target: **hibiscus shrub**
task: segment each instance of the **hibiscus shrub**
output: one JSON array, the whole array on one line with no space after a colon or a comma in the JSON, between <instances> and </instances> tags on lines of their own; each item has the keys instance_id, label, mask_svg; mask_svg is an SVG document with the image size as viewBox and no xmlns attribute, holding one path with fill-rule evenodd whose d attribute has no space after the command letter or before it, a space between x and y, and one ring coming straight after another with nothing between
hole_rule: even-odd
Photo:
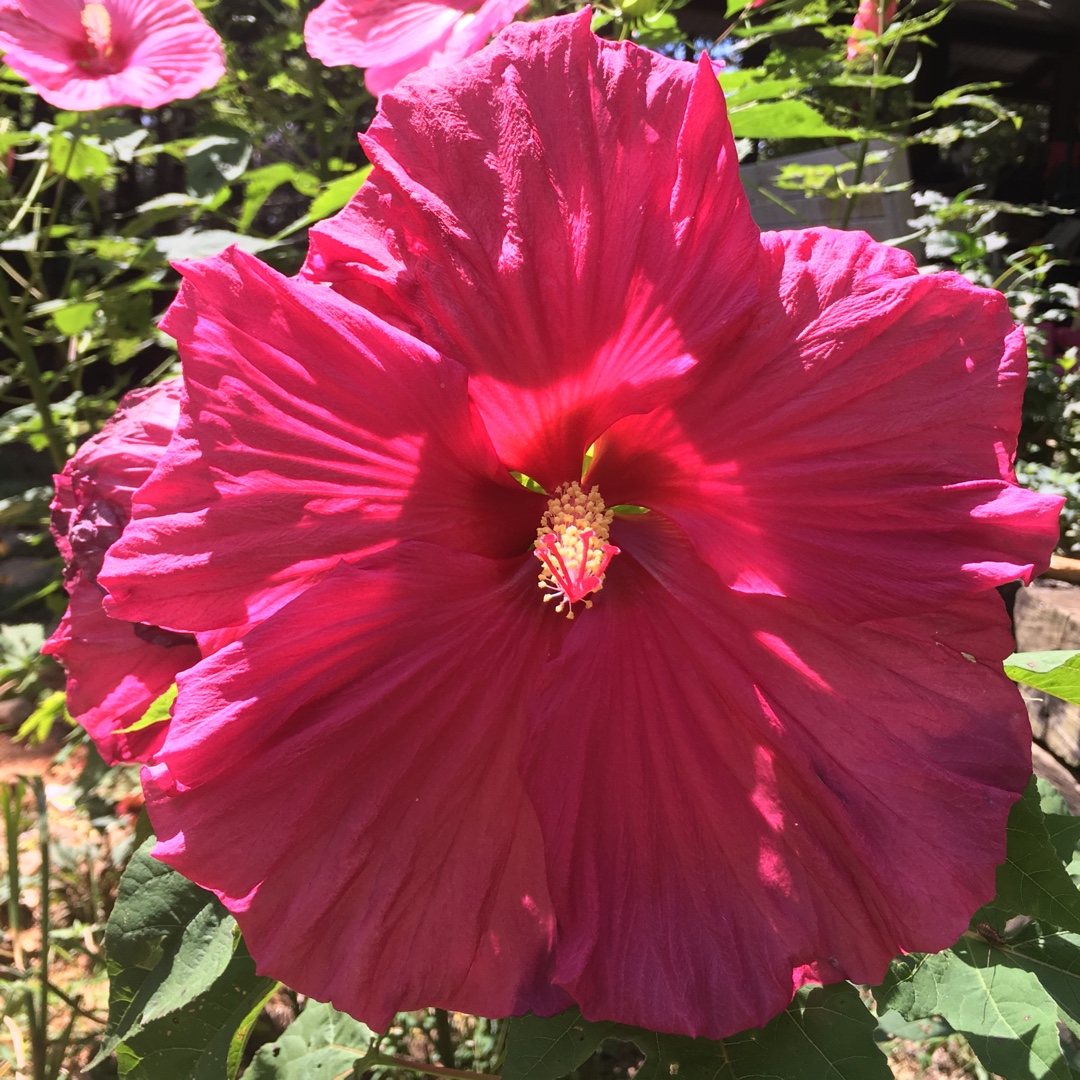
<instances>
[{"instance_id":1,"label":"hibiscus shrub","mask_svg":"<svg viewBox=\"0 0 1080 1080\"><path fill-rule=\"evenodd\" d=\"M675 43L669 6L637 0L594 12L522 0L349 0L196 6L188 0L0 0L12 122L0 130L6 222L0 264L7 440L25 440L54 467L51 523L69 603L42 649L65 665L67 709L111 766L138 763L153 835L130 858L105 935L110 1010L94 1076L276 1080L402 1071L550 1080L566 1075L870 1080L891 1075L885 1049L930 1019L1006 1080L1071 1076L1080 1040L1080 826L1054 789L1031 781L1030 730L1016 681L1080 701L1080 660L1071 654L1015 655L999 587L1042 571L1058 539L1059 496L1018 487L1013 470L1027 365L1025 340L1003 295L958 273L922 274L909 253L833 228L760 234L739 180L736 138L841 137L846 132L822 88L889 90L891 45L940 18L870 3L818 21L841 79L777 79L767 66L725 74L641 46ZM798 4L731 6L750 37L795 23ZM51 994L44 958L27 1023L44 1032ZM43 510L35 488L1 512L25 527Z\"/></svg>"}]
</instances>

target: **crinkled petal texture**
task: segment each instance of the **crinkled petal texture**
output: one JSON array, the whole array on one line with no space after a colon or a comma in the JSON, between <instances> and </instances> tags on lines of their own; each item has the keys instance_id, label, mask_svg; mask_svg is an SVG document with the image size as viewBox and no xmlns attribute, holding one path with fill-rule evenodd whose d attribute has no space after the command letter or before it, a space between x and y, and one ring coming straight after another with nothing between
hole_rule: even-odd
<instances>
[{"instance_id":1,"label":"crinkled petal texture","mask_svg":"<svg viewBox=\"0 0 1080 1080\"><path fill-rule=\"evenodd\" d=\"M323 287L284 277L235 247L218 258L181 267L185 285L162 325L177 338L183 354L187 399L171 450L135 498L133 521L109 554L102 579L112 596L111 612L125 619L153 606L157 625L180 631L214 631L256 621L285 604L343 558L354 564L379 549L405 539L424 540L496 557L518 554L529 546L546 500L522 488L498 462L469 401L465 374L461 367Z\"/></svg>"},{"instance_id":2,"label":"crinkled petal texture","mask_svg":"<svg viewBox=\"0 0 1080 1080\"><path fill-rule=\"evenodd\" d=\"M0 10L0 45L5 63L20 74L51 104L61 109L90 110L119 105L155 108L178 99L186 99L215 85L225 72L222 42L190 0L99 0L85 8L83 0L16 0ZM84 17L85 10L95 9L94 19Z\"/></svg>"},{"instance_id":3,"label":"crinkled petal texture","mask_svg":"<svg viewBox=\"0 0 1080 1080\"><path fill-rule=\"evenodd\" d=\"M326 0L308 15L305 25L305 43L310 54L329 66L348 65L366 68L365 81L371 93L381 96L409 74L425 67L446 67L474 53L527 6L529 0L487 0L481 6L471 0Z\"/></svg>"},{"instance_id":4,"label":"crinkled petal texture","mask_svg":"<svg viewBox=\"0 0 1080 1080\"><path fill-rule=\"evenodd\" d=\"M1027 581L1055 543L1060 500L1016 487L1012 467L1026 364L1023 340L1000 293L976 288L956 274L919 275L909 254L877 244L864 234L815 229L762 236L775 272L771 292L761 298L754 324L716 353L709 378L697 391L643 417L629 416L611 427L598 444L591 476L609 502L645 505L677 521L709 564L735 591L786 596L850 621L917 613L1019 578Z\"/></svg>"},{"instance_id":5,"label":"crinkled petal texture","mask_svg":"<svg viewBox=\"0 0 1080 1080\"><path fill-rule=\"evenodd\" d=\"M701 376L698 359L739 335L762 288L757 233L746 204L721 92L708 62L695 69L642 50L599 42L583 16L554 22L512 24L486 51L465 62L454 78L416 77L386 99L363 144L378 168L346 211L314 231L306 273L419 336L466 366L471 393L503 463L535 478L547 489L578 475L587 447L619 416L650 409Z\"/></svg>"},{"instance_id":6,"label":"crinkled petal texture","mask_svg":"<svg viewBox=\"0 0 1080 1080\"><path fill-rule=\"evenodd\" d=\"M547 891L539 827L516 770L526 729L521 684L532 680L562 629L555 620L537 619L534 559L500 561L420 543L408 543L367 561L362 571L341 565L262 625L185 676L162 763L144 772L144 784L160 844L154 853L218 894L238 917L260 969L384 1028L398 1009L437 1005L495 1017L530 1010L549 1014L571 1005L570 997L551 983L549 968L555 921Z\"/></svg>"},{"instance_id":7,"label":"crinkled petal texture","mask_svg":"<svg viewBox=\"0 0 1080 1080\"><path fill-rule=\"evenodd\" d=\"M713 73L592 37L585 13L507 29L493 46L445 73L413 76L387 97L367 142L376 170L351 207L317 231L303 280L287 280L238 250L190 267L166 325L179 341L188 390L177 438L136 498L133 521L104 564L113 614L185 632L247 633L182 676L174 721L144 780L163 858L220 896L236 914L262 969L381 1026L395 1010L434 1004L491 1015L579 1004L586 1016L717 1038L766 1022L808 981L879 981L895 952L947 946L992 893L1008 815L1030 772L1028 727L1019 694L1000 669L1011 640L995 585L1042 566L1055 541L1057 501L1017 489L1010 473L1023 383L1020 343L1000 299L953 276L919 277L907 255L828 229L760 237L748 214ZM596 444L585 485L650 513L616 515L609 539L619 547L602 589L571 623L541 602L532 547L546 500L507 476L520 469L548 488L577 479L590 444Z\"/></svg>"},{"instance_id":8,"label":"crinkled petal texture","mask_svg":"<svg viewBox=\"0 0 1080 1080\"><path fill-rule=\"evenodd\" d=\"M724 588L671 523L653 515L623 522L612 538L623 548L593 609L577 619L561 653L547 668L530 708L532 728L524 760L524 779L540 820L551 895L559 926L555 979L593 1020L613 1017L653 1029L719 1038L766 1022L804 982L880 982L890 958L902 950L940 950L960 936L974 910L992 897L1009 808L1030 776L1028 723L1020 696L1000 672L1011 642L1001 600L992 592L928 614L851 626L781 597L740 595Z\"/></svg>"},{"instance_id":9,"label":"crinkled petal texture","mask_svg":"<svg viewBox=\"0 0 1080 1080\"><path fill-rule=\"evenodd\" d=\"M52 505L52 531L65 564L65 585L71 600L62 621L42 650L62 661L67 673L67 706L72 716L87 729L106 762L146 760L164 739L164 723L124 735L118 732L139 720L150 705L172 685L178 672L197 663L202 656L193 638L107 617L103 610L104 591L96 582L107 548L118 539L130 515L131 497L161 458L176 426L183 386L178 379L128 393L101 432L86 442L55 479L56 493Z\"/></svg>"},{"instance_id":10,"label":"crinkled petal texture","mask_svg":"<svg viewBox=\"0 0 1080 1080\"><path fill-rule=\"evenodd\" d=\"M164 632L108 617L103 609L104 590L80 573L67 585L71 600L61 623L41 650L63 662L67 675L66 694L68 712L89 733L103 759L110 764L147 761L162 744L168 725L165 720L134 731L124 731L141 719L151 705L173 685L179 672L198 663L202 655L193 638Z\"/></svg>"}]
</instances>

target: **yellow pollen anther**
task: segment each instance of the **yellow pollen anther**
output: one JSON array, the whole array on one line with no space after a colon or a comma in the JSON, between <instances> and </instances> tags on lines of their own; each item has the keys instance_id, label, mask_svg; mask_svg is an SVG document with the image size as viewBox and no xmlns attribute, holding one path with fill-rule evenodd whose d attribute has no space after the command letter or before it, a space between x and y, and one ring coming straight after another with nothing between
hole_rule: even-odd
<instances>
[{"instance_id":1,"label":"yellow pollen anther","mask_svg":"<svg viewBox=\"0 0 1080 1080\"><path fill-rule=\"evenodd\" d=\"M534 553L542 564L539 576L539 587L548 591L543 601L559 600L556 610L561 613L565 610L568 618L574 618L573 604L581 600L588 609L593 602L585 597L602 589L606 568L620 549L608 543L613 512L607 509L595 485L587 495L577 481L561 484L550 499L539 528Z\"/></svg>"},{"instance_id":2,"label":"yellow pollen anther","mask_svg":"<svg viewBox=\"0 0 1080 1080\"><path fill-rule=\"evenodd\" d=\"M86 2L81 13L81 20L90 49L98 56L107 57L112 49L112 25L110 15L105 5L99 2Z\"/></svg>"}]
</instances>

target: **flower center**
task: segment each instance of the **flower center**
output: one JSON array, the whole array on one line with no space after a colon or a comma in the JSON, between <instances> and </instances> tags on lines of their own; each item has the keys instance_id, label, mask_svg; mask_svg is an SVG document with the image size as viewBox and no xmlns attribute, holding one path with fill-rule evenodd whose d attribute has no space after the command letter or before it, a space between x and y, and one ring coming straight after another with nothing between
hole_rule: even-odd
<instances>
[{"instance_id":1,"label":"flower center","mask_svg":"<svg viewBox=\"0 0 1080 1080\"><path fill-rule=\"evenodd\" d=\"M561 484L550 499L538 530L534 553L542 565L539 575L539 588L547 590L544 601L559 600L555 611L574 617L573 604L582 600L588 610L593 602L585 597L602 589L606 569L619 548L607 543L614 511L607 509L595 485L587 495L577 481Z\"/></svg>"},{"instance_id":2,"label":"flower center","mask_svg":"<svg viewBox=\"0 0 1080 1080\"><path fill-rule=\"evenodd\" d=\"M113 50L111 17L105 5L99 2L86 2L81 13L81 20L85 33L91 57L107 58Z\"/></svg>"}]
</instances>

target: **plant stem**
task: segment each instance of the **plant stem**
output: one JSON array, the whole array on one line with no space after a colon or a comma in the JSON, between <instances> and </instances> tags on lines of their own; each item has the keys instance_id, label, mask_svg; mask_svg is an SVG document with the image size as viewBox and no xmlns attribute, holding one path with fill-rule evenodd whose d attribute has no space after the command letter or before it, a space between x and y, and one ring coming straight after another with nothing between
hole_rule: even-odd
<instances>
[{"instance_id":1,"label":"plant stem","mask_svg":"<svg viewBox=\"0 0 1080 1080\"><path fill-rule=\"evenodd\" d=\"M495 1074L486 1074L449 1068L409 1058L376 1053L369 1056L365 1063L368 1068L383 1066L406 1069L411 1071L439 1077L453 1078L451 1080L502 1080Z\"/></svg>"},{"instance_id":2,"label":"plant stem","mask_svg":"<svg viewBox=\"0 0 1080 1080\"><path fill-rule=\"evenodd\" d=\"M39 192L48 170L48 160L47 158L40 163L26 197L22 200L16 213L6 228L5 232L8 236L13 233L31 207Z\"/></svg>"},{"instance_id":3,"label":"plant stem","mask_svg":"<svg viewBox=\"0 0 1080 1080\"><path fill-rule=\"evenodd\" d=\"M453 1066L455 1058L455 1047L453 1031L448 1012L444 1009L436 1008L434 1011L436 1042L436 1047L441 1063L445 1066Z\"/></svg>"},{"instance_id":4,"label":"plant stem","mask_svg":"<svg viewBox=\"0 0 1080 1080\"><path fill-rule=\"evenodd\" d=\"M58 473L62 470L67 459L66 447L53 415L48 392L42 380L42 374L32 347L26 335L21 312L12 302L6 283L0 276L0 317L7 328L7 337L22 364L22 376L30 391L33 402L40 418L54 467Z\"/></svg>"},{"instance_id":5,"label":"plant stem","mask_svg":"<svg viewBox=\"0 0 1080 1080\"><path fill-rule=\"evenodd\" d=\"M70 170L77 150L83 138L83 133L80 128L75 133L70 143L66 160L57 182L48 216L44 225L39 227L35 243L28 259L29 267L28 277L31 286L38 285L44 293L44 283L41 272L44 262L44 249L43 244L47 244L57 217L62 199L67 183L67 174ZM30 298L30 291L26 290L19 304L20 313L24 311Z\"/></svg>"},{"instance_id":6,"label":"plant stem","mask_svg":"<svg viewBox=\"0 0 1080 1080\"><path fill-rule=\"evenodd\" d=\"M32 1047L32 1064L35 1080L48 1080L48 1027L50 938L51 930L50 923L49 900L51 883L50 842L47 803L43 779L37 775L32 780L38 818L38 832L40 852L40 927L41 941L39 967L40 998L37 1021L31 1029Z\"/></svg>"},{"instance_id":7,"label":"plant stem","mask_svg":"<svg viewBox=\"0 0 1080 1080\"><path fill-rule=\"evenodd\" d=\"M18 860L18 838L21 815L21 802L25 786L21 780L6 783L0 793L7 842L8 906L9 928L11 934L14 965L21 972L25 969L21 943L19 903L21 888Z\"/></svg>"}]
</instances>

